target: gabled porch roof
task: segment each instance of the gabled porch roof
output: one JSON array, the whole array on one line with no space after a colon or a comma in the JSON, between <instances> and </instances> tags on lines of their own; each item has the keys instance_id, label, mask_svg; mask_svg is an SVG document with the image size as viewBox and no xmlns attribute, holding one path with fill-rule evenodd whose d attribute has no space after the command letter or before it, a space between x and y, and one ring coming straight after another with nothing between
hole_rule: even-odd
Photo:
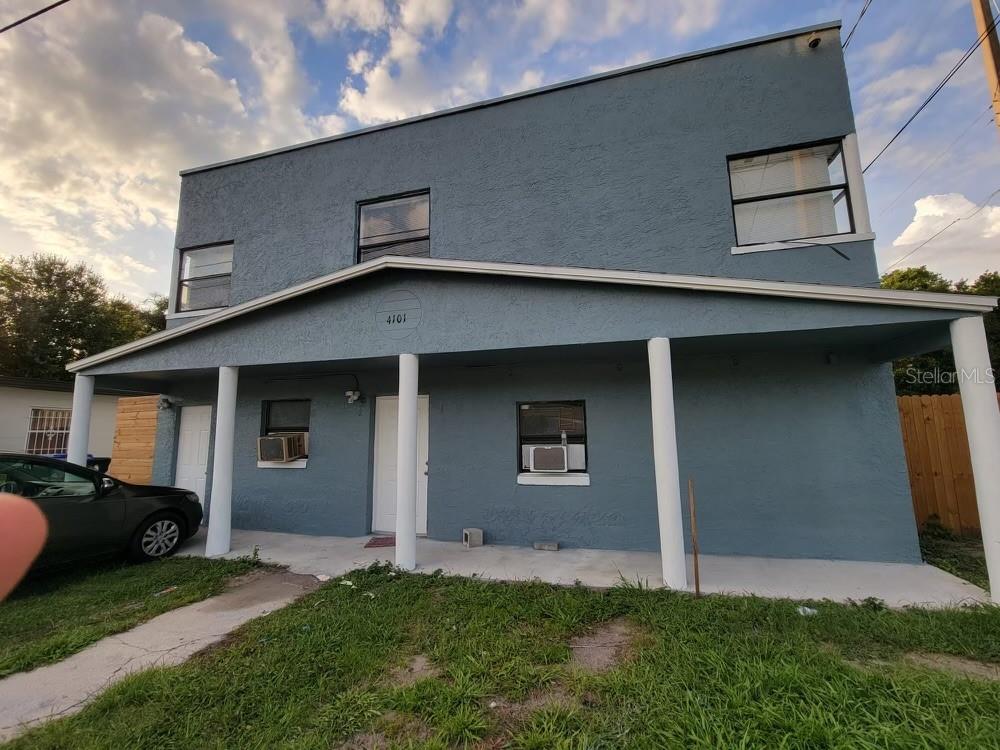
<instances>
[{"instance_id":1,"label":"gabled porch roof","mask_svg":"<svg viewBox=\"0 0 1000 750\"><path fill-rule=\"evenodd\" d=\"M77 361L67 366L68 371L78 372L235 319L308 294L388 270L443 272L468 276L483 276L533 279L628 287L639 287L827 302L950 311L961 314L981 314L993 310L997 304L997 297L961 294L918 292L857 287L617 270L426 258L384 256L380 258L336 271L271 294L238 304L179 327L167 330Z\"/></svg>"}]
</instances>

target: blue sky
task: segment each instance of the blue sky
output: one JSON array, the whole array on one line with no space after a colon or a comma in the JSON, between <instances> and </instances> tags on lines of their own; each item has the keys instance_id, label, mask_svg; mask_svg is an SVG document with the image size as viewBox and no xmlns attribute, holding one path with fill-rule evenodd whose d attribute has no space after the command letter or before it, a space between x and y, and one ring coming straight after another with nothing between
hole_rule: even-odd
<instances>
[{"instance_id":1,"label":"blue sky","mask_svg":"<svg viewBox=\"0 0 1000 750\"><path fill-rule=\"evenodd\" d=\"M50 252L87 260L104 275L112 289L137 300L167 289L180 169L580 76L608 69L837 18L849 29L863 2L723 2L719 0L504 0L290 0L280 3L239 0L73 0L0 37L0 244L3 254ZM1000 131L992 124L981 56L977 53L866 176L881 268L887 267L954 219L967 216L1000 185ZM862 151L866 164L976 38L968 0L925 2L874 1L845 53ZM896 267L925 264L956 280L1000 267L1000 197L995 197L981 212L959 223ZM5 0L0 25L38 8L43 0Z\"/></svg>"}]
</instances>

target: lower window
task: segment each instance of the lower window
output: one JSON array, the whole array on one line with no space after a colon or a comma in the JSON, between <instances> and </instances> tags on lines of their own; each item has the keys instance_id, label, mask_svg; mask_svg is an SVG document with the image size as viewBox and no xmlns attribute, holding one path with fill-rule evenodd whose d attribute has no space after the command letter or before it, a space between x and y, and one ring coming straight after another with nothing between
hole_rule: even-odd
<instances>
[{"instance_id":1,"label":"lower window","mask_svg":"<svg viewBox=\"0 0 1000 750\"><path fill-rule=\"evenodd\" d=\"M71 415L71 409L32 408L31 412L26 440L25 453L37 455L48 455L65 453L67 449Z\"/></svg>"},{"instance_id":2,"label":"lower window","mask_svg":"<svg viewBox=\"0 0 1000 750\"><path fill-rule=\"evenodd\" d=\"M294 438L301 435L301 442L292 441L281 450L277 450L282 446L271 445L270 448L282 456L272 459L267 457L263 458L258 454L259 461L268 462L286 462L290 460L308 458L309 449L310 399L293 399L291 400L271 400L262 402L261 437L283 437ZM298 455L290 455L290 451Z\"/></svg>"},{"instance_id":3,"label":"lower window","mask_svg":"<svg viewBox=\"0 0 1000 750\"><path fill-rule=\"evenodd\" d=\"M518 450L519 472L545 474L585 473L587 469L585 401L567 401L526 402L518 404Z\"/></svg>"}]
</instances>

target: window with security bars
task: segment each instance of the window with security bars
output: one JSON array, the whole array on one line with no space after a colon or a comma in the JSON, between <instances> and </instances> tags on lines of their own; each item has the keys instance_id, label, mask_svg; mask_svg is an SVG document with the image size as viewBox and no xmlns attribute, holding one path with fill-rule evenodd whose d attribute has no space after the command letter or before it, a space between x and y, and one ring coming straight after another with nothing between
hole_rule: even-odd
<instances>
[{"instance_id":1,"label":"window with security bars","mask_svg":"<svg viewBox=\"0 0 1000 750\"><path fill-rule=\"evenodd\" d=\"M530 472L530 449L534 446L567 445L567 466L569 472L583 472L587 471L585 401L568 401L527 402L518 404L519 472Z\"/></svg>"},{"instance_id":2,"label":"window with security bars","mask_svg":"<svg viewBox=\"0 0 1000 750\"><path fill-rule=\"evenodd\" d=\"M358 262L363 262L387 255L408 256L430 256L429 223L429 192L419 193L359 204Z\"/></svg>"},{"instance_id":3,"label":"window with security bars","mask_svg":"<svg viewBox=\"0 0 1000 750\"><path fill-rule=\"evenodd\" d=\"M25 447L25 453L35 455L48 455L65 453L67 449L71 415L71 409L33 408L30 413L29 423Z\"/></svg>"},{"instance_id":4,"label":"window with security bars","mask_svg":"<svg viewBox=\"0 0 1000 750\"><path fill-rule=\"evenodd\" d=\"M776 151L729 157L728 162L737 244L741 246L774 242L804 240L854 232L853 218L841 140Z\"/></svg>"},{"instance_id":5,"label":"window with security bars","mask_svg":"<svg viewBox=\"0 0 1000 750\"><path fill-rule=\"evenodd\" d=\"M176 312L186 312L211 309L228 306L230 302L231 279L233 262L233 245L229 243L197 248L181 250L180 257Z\"/></svg>"}]
</instances>

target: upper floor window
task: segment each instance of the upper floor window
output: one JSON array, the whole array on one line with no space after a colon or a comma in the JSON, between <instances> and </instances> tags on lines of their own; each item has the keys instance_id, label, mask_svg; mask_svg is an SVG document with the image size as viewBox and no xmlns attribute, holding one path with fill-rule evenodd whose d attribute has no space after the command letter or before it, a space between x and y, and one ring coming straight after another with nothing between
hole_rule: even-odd
<instances>
[{"instance_id":1,"label":"upper floor window","mask_svg":"<svg viewBox=\"0 0 1000 750\"><path fill-rule=\"evenodd\" d=\"M418 256L430 256L429 224L429 191L420 193L364 203L359 206L358 262L362 262L387 255Z\"/></svg>"},{"instance_id":2,"label":"upper floor window","mask_svg":"<svg viewBox=\"0 0 1000 750\"><path fill-rule=\"evenodd\" d=\"M180 251L176 312L182 312L211 309L228 306L230 302L230 295L233 252L233 245L229 243Z\"/></svg>"},{"instance_id":3,"label":"upper floor window","mask_svg":"<svg viewBox=\"0 0 1000 750\"><path fill-rule=\"evenodd\" d=\"M730 157L728 163L737 240L738 246L796 240L850 233L854 232L850 193L848 187L841 140L769 152Z\"/></svg>"}]
</instances>

